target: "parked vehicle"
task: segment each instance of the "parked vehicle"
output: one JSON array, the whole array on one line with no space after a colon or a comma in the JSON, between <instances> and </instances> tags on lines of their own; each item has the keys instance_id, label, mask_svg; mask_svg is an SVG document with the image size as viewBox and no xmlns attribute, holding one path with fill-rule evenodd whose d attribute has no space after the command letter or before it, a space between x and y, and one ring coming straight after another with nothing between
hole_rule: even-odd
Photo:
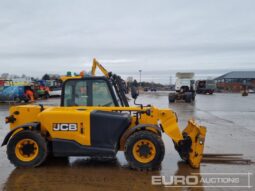
<instances>
[{"instance_id":1,"label":"parked vehicle","mask_svg":"<svg viewBox=\"0 0 255 191\"><path fill-rule=\"evenodd\" d=\"M248 92L249 93L255 93L255 91L253 89L249 89Z\"/></svg>"},{"instance_id":2,"label":"parked vehicle","mask_svg":"<svg viewBox=\"0 0 255 191\"><path fill-rule=\"evenodd\" d=\"M242 96L248 96L249 92L248 86L245 84L244 85L243 83L241 92Z\"/></svg>"},{"instance_id":3,"label":"parked vehicle","mask_svg":"<svg viewBox=\"0 0 255 191\"><path fill-rule=\"evenodd\" d=\"M36 92L37 97L36 98L44 99L48 99L49 97L49 91L48 91L44 89L37 89Z\"/></svg>"},{"instance_id":4,"label":"parked vehicle","mask_svg":"<svg viewBox=\"0 0 255 191\"><path fill-rule=\"evenodd\" d=\"M144 88L144 92L149 92L147 91L156 92L158 90L154 87L148 87L150 88L146 87Z\"/></svg>"},{"instance_id":5,"label":"parked vehicle","mask_svg":"<svg viewBox=\"0 0 255 191\"><path fill-rule=\"evenodd\" d=\"M52 97L61 96L62 92L62 88L60 87L52 87L51 89L50 87L49 96Z\"/></svg>"},{"instance_id":6,"label":"parked vehicle","mask_svg":"<svg viewBox=\"0 0 255 191\"><path fill-rule=\"evenodd\" d=\"M46 86L42 84L38 81L39 82L35 82L32 84L32 88L33 90L35 95L35 99L48 99L49 97L49 88Z\"/></svg>"},{"instance_id":7,"label":"parked vehicle","mask_svg":"<svg viewBox=\"0 0 255 191\"><path fill-rule=\"evenodd\" d=\"M0 86L0 92L3 91L6 86Z\"/></svg>"},{"instance_id":8,"label":"parked vehicle","mask_svg":"<svg viewBox=\"0 0 255 191\"><path fill-rule=\"evenodd\" d=\"M0 87L7 86L13 86L14 84L12 80L0 80Z\"/></svg>"},{"instance_id":9,"label":"parked vehicle","mask_svg":"<svg viewBox=\"0 0 255 191\"><path fill-rule=\"evenodd\" d=\"M5 86L1 92L0 93L0 102L21 102L23 101L27 103L30 99L26 94L26 90L30 89L31 91L31 87L29 86Z\"/></svg>"},{"instance_id":10,"label":"parked vehicle","mask_svg":"<svg viewBox=\"0 0 255 191\"><path fill-rule=\"evenodd\" d=\"M216 84L214 80L198 80L196 83L196 93L201 94L213 94L216 88Z\"/></svg>"},{"instance_id":11,"label":"parked vehicle","mask_svg":"<svg viewBox=\"0 0 255 191\"><path fill-rule=\"evenodd\" d=\"M148 88L144 88L144 92L148 92L149 89Z\"/></svg>"},{"instance_id":12,"label":"parked vehicle","mask_svg":"<svg viewBox=\"0 0 255 191\"><path fill-rule=\"evenodd\" d=\"M206 128L197 124L194 120L189 120L187 126L183 131L179 128L176 113L170 109L163 109L150 105L136 104L136 100L139 95L139 91L137 86L131 86L131 95L136 106L130 106L120 76L110 73L100 64L94 59L91 72L91 76L67 76L63 86L63 93L61 97L61 107L57 106L15 106L10 109L10 115L6 117L6 123L10 123L10 130L4 139L2 146L7 145L7 156L11 163L18 167L35 167L40 165L47 160L49 155L56 157L81 156L89 156L98 158L103 157L116 157L117 151L123 151L126 159L131 168L143 171L158 169L161 165L165 152L165 145L163 141L167 136L182 159L193 168L199 168L203 155L204 144L206 133ZM97 67L103 72L104 76L95 76Z\"/></svg>"},{"instance_id":13,"label":"parked vehicle","mask_svg":"<svg viewBox=\"0 0 255 191\"><path fill-rule=\"evenodd\" d=\"M182 73L178 72L180 73L176 73L176 77L177 77L175 85L175 92L170 92L168 98L170 103L174 102L177 100L183 100L188 103L189 103L195 100L195 86L194 73Z\"/></svg>"}]
</instances>

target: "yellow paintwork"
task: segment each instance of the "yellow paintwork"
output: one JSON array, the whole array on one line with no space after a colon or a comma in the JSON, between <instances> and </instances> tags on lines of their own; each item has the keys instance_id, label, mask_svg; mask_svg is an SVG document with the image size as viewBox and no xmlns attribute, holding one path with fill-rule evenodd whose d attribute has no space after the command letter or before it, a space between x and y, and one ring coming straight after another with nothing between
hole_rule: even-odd
<instances>
[{"instance_id":1,"label":"yellow paintwork","mask_svg":"<svg viewBox=\"0 0 255 191\"><path fill-rule=\"evenodd\" d=\"M90 138L90 112L93 110L84 110L86 111L76 110L79 108L67 107L52 107L43 112L38 115L38 120L39 120L41 124L41 128L49 133L51 138L57 138L62 139L73 140L77 142L82 145L87 145L87 146L91 145ZM56 123L76 123L78 127L78 131L54 131L53 128L53 124Z\"/></svg>"},{"instance_id":2,"label":"yellow paintwork","mask_svg":"<svg viewBox=\"0 0 255 191\"><path fill-rule=\"evenodd\" d=\"M138 141L134 144L132 151L134 158L138 161L142 163L148 163L150 162L155 158L156 154L156 149L154 144L149 140L145 139L142 139ZM142 145L146 145L148 146L150 150L150 154L149 154L146 156L141 156L139 150Z\"/></svg>"},{"instance_id":3,"label":"yellow paintwork","mask_svg":"<svg viewBox=\"0 0 255 191\"><path fill-rule=\"evenodd\" d=\"M178 120L175 112L168 108L166 109L159 109L152 106L143 108L134 106L132 107L90 107L86 106L64 107L52 107L48 106L44 107L44 111L41 112L39 106L29 105L23 106L15 106L10 108L10 115L12 115L16 118L15 122L10 124L10 129L32 122L39 122L41 126L41 133L49 139L58 139L72 140L82 145L89 146L91 145L90 129L90 113L95 110L108 111L135 112L137 111L145 113L140 114L139 120L139 124L148 125L145 129L157 133L157 131L149 125L156 125L161 127L163 132L165 133L177 144L184 139L183 132L188 134L192 140L191 153L190 151L188 161L193 168L198 168L202 159L206 129L205 127L201 127L191 120L188 123L188 125L182 133L178 125ZM56 123L77 123L77 131L54 131L52 125ZM106 78L110 78L108 71L95 59L93 59L93 63L90 75L95 76L96 68L99 68ZM62 81L65 81L69 79L79 79L83 77L82 74L78 76L61 76ZM136 117L132 115L131 122L129 129L136 127ZM120 142L119 149L123 150L125 142ZM134 149L133 152L134 156L136 156L139 162L139 157ZM142 162L154 159L149 157L149 159L141 159ZM23 129L19 129L14 132L15 134ZM145 114L150 112L150 115ZM20 112L18 115L16 111Z\"/></svg>"},{"instance_id":4,"label":"yellow paintwork","mask_svg":"<svg viewBox=\"0 0 255 191\"><path fill-rule=\"evenodd\" d=\"M23 115L15 115L16 121L10 125L11 129L18 126L22 125L26 123L35 122L40 122L42 130L44 133L48 132L52 138L61 138L70 140L74 140L83 145L90 145L90 112L95 110L110 111L143 111L150 110L152 115L141 114L141 117L139 121L140 124L151 124L156 125L160 122L165 133L177 142L183 138L180 131L178 126L176 117L174 112L169 109L161 110L155 107L145 107L142 109L139 107L90 107L86 106L72 107L45 107L44 111L40 113L40 107L32 105L27 105L25 106L17 106L11 107L10 112L12 115L15 111L19 111ZM58 132L54 132L52 129L52 123L78 123L78 132L64 132L66 131ZM135 121L135 117L132 117L132 121L129 128L136 126ZM81 123L83 124L84 134L80 134ZM80 110L82 109L87 109L84 111Z\"/></svg>"},{"instance_id":5,"label":"yellow paintwork","mask_svg":"<svg viewBox=\"0 0 255 191\"><path fill-rule=\"evenodd\" d=\"M178 125L177 118L175 112L170 109L159 109L154 106L141 108L136 106L132 107L90 107L86 106L64 107L49 106L45 108L43 112L40 112L40 107L32 105L27 105L23 106L15 106L10 108L10 114L16 118L15 122L10 124L11 129L18 126L28 123L33 122L40 122L42 134L51 136L48 139L55 138L70 140L73 140L79 143L79 144L88 146L91 145L90 128L90 113L95 110L108 111L118 111L127 112L144 111L150 110L151 115L142 114L139 120L139 124L145 124L156 125L160 124L164 133L165 133L176 143L183 139L182 133ZM194 122L190 120L184 132L188 133L192 140L192 152L190 153L189 162L193 168L197 168L199 167L203 152L204 142L206 132L205 128L198 125ZM78 131L53 131L53 123L77 123L78 127ZM132 115L131 123L129 128L132 128L136 126L135 122L136 118ZM14 115L14 111L19 111L20 115ZM155 131L149 127L146 129L150 130ZM21 130L17 130L15 133L19 132ZM123 145L119 147L122 149Z\"/></svg>"},{"instance_id":6,"label":"yellow paintwork","mask_svg":"<svg viewBox=\"0 0 255 191\"><path fill-rule=\"evenodd\" d=\"M110 77L108 72L94 57L93 61L91 74L93 75L91 76L95 76L96 72L96 68L99 68L104 75L105 77L109 78Z\"/></svg>"},{"instance_id":7,"label":"yellow paintwork","mask_svg":"<svg viewBox=\"0 0 255 191\"><path fill-rule=\"evenodd\" d=\"M37 121L38 114L40 113L40 107L35 105L25 105L21 106L14 106L10 108L9 112L12 114L16 111L20 112L19 113L18 115L15 115L15 118L19 119L14 122L15 123L10 123L10 127L11 129L26 123ZM46 106L45 108L47 108Z\"/></svg>"},{"instance_id":8,"label":"yellow paintwork","mask_svg":"<svg viewBox=\"0 0 255 191\"><path fill-rule=\"evenodd\" d=\"M139 118L139 124L148 125L160 125L164 133L165 133L177 144L184 139L177 122L177 118L175 112L170 109L159 109L153 106L141 108L142 107L93 107L84 106L70 107L44 107L45 109L42 113L39 106L28 105L24 106L18 106L10 108L10 114L16 118L15 122L10 124L11 129L24 124L32 122L39 122L41 125L41 131L43 135L47 136L48 139L54 138L73 140L82 145L91 146L90 127L90 113L95 110L108 111L136 112L137 111L144 112ZM192 167L198 168L202 158L206 128L201 127L191 120L190 120L187 127L184 131L192 138L192 150L189 156L189 160L188 160ZM53 131L53 123L77 123L77 131ZM99 68L106 78L110 78L108 71L94 58L90 75L95 76L96 68ZM65 81L69 79L79 79L83 77L82 74L78 76L61 76L62 81ZM132 116L131 123L129 127L130 128L136 127L136 120L135 116ZM120 150L123 150L125 142L120 142ZM147 127L146 129L157 133L157 131L151 127ZM19 111L19 115L14 114L15 111ZM150 115L144 113L149 110ZM20 131L20 129L13 133L15 134Z\"/></svg>"},{"instance_id":9,"label":"yellow paintwork","mask_svg":"<svg viewBox=\"0 0 255 191\"><path fill-rule=\"evenodd\" d=\"M94 76L96 75L96 69L99 68L102 73L103 73L105 77L110 78L109 73L94 57L91 70L91 75ZM69 79L79 79L85 76L81 76L84 75L84 72L81 72L81 74L76 76L61 76L60 78L63 82Z\"/></svg>"},{"instance_id":10,"label":"yellow paintwork","mask_svg":"<svg viewBox=\"0 0 255 191\"><path fill-rule=\"evenodd\" d=\"M83 77L80 76L61 76L60 78L63 82L69 79L79 79Z\"/></svg>"},{"instance_id":11,"label":"yellow paintwork","mask_svg":"<svg viewBox=\"0 0 255 191\"><path fill-rule=\"evenodd\" d=\"M182 133L178 125L176 114L172 110L168 109L161 109L154 112L157 114L157 118L158 118L160 123L163 127L164 132L176 142L177 142L183 139Z\"/></svg>"},{"instance_id":12,"label":"yellow paintwork","mask_svg":"<svg viewBox=\"0 0 255 191\"><path fill-rule=\"evenodd\" d=\"M186 128L185 128L183 132L187 133L190 137L192 139L191 154L190 152L188 161L190 165L194 168L199 168L203 155L204 145L206 133L206 128L195 123L195 121L191 120L190 119Z\"/></svg>"},{"instance_id":13,"label":"yellow paintwork","mask_svg":"<svg viewBox=\"0 0 255 191\"><path fill-rule=\"evenodd\" d=\"M25 162L33 161L38 155L39 151L39 149L38 145L34 140L30 139L24 139L20 140L16 145L15 148L15 154L18 159ZM22 148L27 144L32 144L34 147L34 152L32 154L28 155L27 155L23 153Z\"/></svg>"}]
</instances>

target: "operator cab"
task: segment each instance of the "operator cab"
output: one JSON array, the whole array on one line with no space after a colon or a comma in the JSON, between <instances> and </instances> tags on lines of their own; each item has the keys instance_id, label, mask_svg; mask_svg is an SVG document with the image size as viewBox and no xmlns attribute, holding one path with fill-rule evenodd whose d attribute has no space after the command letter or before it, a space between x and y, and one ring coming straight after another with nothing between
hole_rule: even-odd
<instances>
[{"instance_id":1,"label":"operator cab","mask_svg":"<svg viewBox=\"0 0 255 191\"><path fill-rule=\"evenodd\" d=\"M63 85L62 95L61 102L61 106L107 106L122 106L122 102L120 97L116 90L116 87L105 77L85 77L83 78L75 79L70 79L65 81Z\"/></svg>"}]
</instances>

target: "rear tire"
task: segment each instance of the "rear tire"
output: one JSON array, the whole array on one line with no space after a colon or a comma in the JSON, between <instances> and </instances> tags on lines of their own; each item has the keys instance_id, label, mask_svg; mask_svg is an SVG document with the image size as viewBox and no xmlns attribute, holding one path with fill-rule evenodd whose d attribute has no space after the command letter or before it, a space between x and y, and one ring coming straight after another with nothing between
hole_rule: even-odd
<instances>
[{"instance_id":1,"label":"rear tire","mask_svg":"<svg viewBox=\"0 0 255 191\"><path fill-rule=\"evenodd\" d=\"M191 103L192 99L192 95L190 94L186 94L185 99L186 104L187 103Z\"/></svg>"},{"instance_id":2,"label":"rear tire","mask_svg":"<svg viewBox=\"0 0 255 191\"><path fill-rule=\"evenodd\" d=\"M38 166L44 162L47 156L48 148L47 150L47 145L45 140L39 133L27 130L24 130L14 135L9 141L7 147L7 154L8 158L12 164L13 164L17 167L34 167Z\"/></svg>"},{"instance_id":3,"label":"rear tire","mask_svg":"<svg viewBox=\"0 0 255 191\"><path fill-rule=\"evenodd\" d=\"M169 101L170 103L174 103L175 101L175 94L169 94L168 99L169 97Z\"/></svg>"},{"instance_id":4,"label":"rear tire","mask_svg":"<svg viewBox=\"0 0 255 191\"><path fill-rule=\"evenodd\" d=\"M139 131L130 136L127 140L125 144L125 148L124 151L126 159L128 162L131 168L139 170L151 170L155 169L159 167L164 157L165 151L164 143L163 142L160 136L154 133L147 131L142 130L144 131Z\"/></svg>"}]
</instances>

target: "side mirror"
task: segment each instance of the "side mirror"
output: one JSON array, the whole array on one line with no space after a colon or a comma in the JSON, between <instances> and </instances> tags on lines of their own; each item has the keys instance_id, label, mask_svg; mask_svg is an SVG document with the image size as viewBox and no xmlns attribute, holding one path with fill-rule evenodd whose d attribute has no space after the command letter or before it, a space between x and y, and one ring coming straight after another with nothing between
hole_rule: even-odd
<instances>
[{"instance_id":1,"label":"side mirror","mask_svg":"<svg viewBox=\"0 0 255 191\"><path fill-rule=\"evenodd\" d=\"M132 98L136 100L139 95L139 92L137 87L133 86L131 88L131 94Z\"/></svg>"}]
</instances>

